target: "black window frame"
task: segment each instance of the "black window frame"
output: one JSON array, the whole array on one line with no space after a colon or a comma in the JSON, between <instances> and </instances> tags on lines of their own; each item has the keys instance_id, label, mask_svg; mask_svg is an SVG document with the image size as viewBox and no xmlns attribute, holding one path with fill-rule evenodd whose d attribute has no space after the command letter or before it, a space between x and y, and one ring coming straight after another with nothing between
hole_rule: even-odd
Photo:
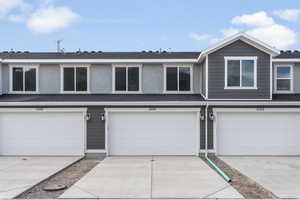
<instances>
[{"instance_id":1,"label":"black window frame","mask_svg":"<svg viewBox=\"0 0 300 200\"><path fill-rule=\"evenodd\" d=\"M193 91L193 66L191 65L168 65L164 66L164 92L167 93L192 93ZM168 68L176 68L177 70L177 78L176 76L177 89L172 90L168 90ZM184 68L185 70L186 68L189 69L189 90L182 90L180 89L185 87L180 86L182 80L180 77L180 73L183 71L179 70Z\"/></svg>"},{"instance_id":2,"label":"black window frame","mask_svg":"<svg viewBox=\"0 0 300 200\"><path fill-rule=\"evenodd\" d=\"M78 65L74 66L62 66L61 88L61 92L66 93L89 93L89 66L83 66ZM82 69L80 68L85 68L86 70L86 90L77 90L77 69ZM73 74L74 72L73 79L74 83L72 84L74 88L73 90L65 90L65 69L73 69Z\"/></svg>"},{"instance_id":3,"label":"black window frame","mask_svg":"<svg viewBox=\"0 0 300 200\"><path fill-rule=\"evenodd\" d=\"M141 93L142 91L142 67L139 65L117 65L113 66L113 92L116 93ZM128 81L129 74L129 70L130 68L134 68L138 69L137 75L138 75L137 82L138 80L138 86L137 90L130 90L129 79ZM117 89L117 71L118 67L120 69L125 69L125 77L126 75L125 82L125 89Z\"/></svg>"},{"instance_id":4,"label":"black window frame","mask_svg":"<svg viewBox=\"0 0 300 200\"><path fill-rule=\"evenodd\" d=\"M38 84L38 66L30 65L12 65L14 66L10 66L10 80L11 78L10 85L10 93L38 93L39 89ZM22 70L22 83L21 88L23 88L19 90L15 90L14 87L14 69L15 69L18 68ZM30 71L28 71L29 68L29 70L33 69L34 71L34 80L28 80L27 76ZM28 87L27 83L28 85L33 84L34 90L27 89Z\"/></svg>"}]
</instances>

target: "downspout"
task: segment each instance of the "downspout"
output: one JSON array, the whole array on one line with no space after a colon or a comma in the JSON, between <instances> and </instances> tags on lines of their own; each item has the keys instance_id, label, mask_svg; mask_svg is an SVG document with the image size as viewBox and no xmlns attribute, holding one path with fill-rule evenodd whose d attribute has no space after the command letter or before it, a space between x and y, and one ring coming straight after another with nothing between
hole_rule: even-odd
<instances>
[{"instance_id":1,"label":"downspout","mask_svg":"<svg viewBox=\"0 0 300 200\"><path fill-rule=\"evenodd\" d=\"M208 116L209 118L208 113L208 109L209 105L210 104L206 103L205 108L205 158L210 165L226 180L224 181L230 182L232 181L228 175L224 172L210 159L209 160L208 153Z\"/></svg>"}]
</instances>

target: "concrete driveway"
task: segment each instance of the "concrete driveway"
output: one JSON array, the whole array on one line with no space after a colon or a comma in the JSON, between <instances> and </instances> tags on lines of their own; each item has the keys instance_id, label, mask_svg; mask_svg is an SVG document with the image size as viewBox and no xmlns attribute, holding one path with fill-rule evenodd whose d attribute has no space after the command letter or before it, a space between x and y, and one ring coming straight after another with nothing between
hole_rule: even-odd
<instances>
[{"instance_id":1,"label":"concrete driveway","mask_svg":"<svg viewBox=\"0 0 300 200\"><path fill-rule=\"evenodd\" d=\"M60 198L148 198L146 199L154 198L243 198L239 193L226 182L214 171L198 157L161 157L155 156L153 157L109 157L100 163L85 176L63 194Z\"/></svg>"},{"instance_id":2,"label":"concrete driveway","mask_svg":"<svg viewBox=\"0 0 300 200\"><path fill-rule=\"evenodd\" d=\"M73 163L79 159L79 157L0 157L0 199L8 198L14 198L35 185L49 177Z\"/></svg>"},{"instance_id":3,"label":"concrete driveway","mask_svg":"<svg viewBox=\"0 0 300 200\"><path fill-rule=\"evenodd\" d=\"M280 198L300 198L300 157L221 157L221 159L231 166L258 183L273 193Z\"/></svg>"}]
</instances>

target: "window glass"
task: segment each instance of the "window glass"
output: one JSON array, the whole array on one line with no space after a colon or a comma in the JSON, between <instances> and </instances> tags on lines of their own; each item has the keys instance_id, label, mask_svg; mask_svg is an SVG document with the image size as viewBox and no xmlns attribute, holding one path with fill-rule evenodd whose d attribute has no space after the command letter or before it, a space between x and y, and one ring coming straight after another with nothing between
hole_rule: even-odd
<instances>
[{"instance_id":1,"label":"window glass","mask_svg":"<svg viewBox=\"0 0 300 200\"><path fill-rule=\"evenodd\" d=\"M291 76L291 68L287 66L279 66L281 67L277 67L277 78L290 78Z\"/></svg>"},{"instance_id":2,"label":"window glass","mask_svg":"<svg viewBox=\"0 0 300 200\"><path fill-rule=\"evenodd\" d=\"M240 85L240 60L228 60L227 67L227 85L230 87L235 86L239 87Z\"/></svg>"},{"instance_id":3,"label":"window glass","mask_svg":"<svg viewBox=\"0 0 300 200\"><path fill-rule=\"evenodd\" d=\"M25 72L25 91L36 91L36 69L34 68L28 68L24 70Z\"/></svg>"},{"instance_id":4,"label":"window glass","mask_svg":"<svg viewBox=\"0 0 300 200\"><path fill-rule=\"evenodd\" d=\"M76 91L87 91L87 68L85 67L80 67L76 68Z\"/></svg>"},{"instance_id":5,"label":"window glass","mask_svg":"<svg viewBox=\"0 0 300 200\"><path fill-rule=\"evenodd\" d=\"M76 69L72 68L64 68L64 91L74 91L75 89L74 81L75 79L74 74L74 70Z\"/></svg>"},{"instance_id":6,"label":"window glass","mask_svg":"<svg viewBox=\"0 0 300 200\"><path fill-rule=\"evenodd\" d=\"M242 86L245 87L253 87L254 85L254 61L252 60L242 60Z\"/></svg>"},{"instance_id":7,"label":"window glass","mask_svg":"<svg viewBox=\"0 0 300 200\"><path fill-rule=\"evenodd\" d=\"M137 67L128 67L128 91L139 91L139 68Z\"/></svg>"},{"instance_id":8,"label":"window glass","mask_svg":"<svg viewBox=\"0 0 300 200\"><path fill-rule=\"evenodd\" d=\"M167 72L166 77L167 81L166 86L167 91L177 91L178 89L178 79L177 72L178 68L176 67L167 67L166 70L166 74Z\"/></svg>"},{"instance_id":9,"label":"window glass","mask_svg":"<svg viewBox=\"0 0 300 200\"><path fill-rule=\"evenodd\" d=\"M118 91L126 91L126 68L124 67L116 67L115 70L115 90Z\"/></svg>"},{"instance_id":10,"label":"window glass","mask_svg":"<svg viewBox=\"0 0 300 200\"><path fill-rule=\"evenodd\" d=\"M188 67L180 67L179 70L179 90L182 91L190 91L190 68Z\"/></svg>"},{"instance_id":11,"label":"window glass","mask_svg":"<svg viewBox=\"0 0 300 200\"><path fill-rule=\"evenodd\" d=\"M277 90L280 91L290 91L291 89L291 80L289 79L278 79L277 82Z\"/></svg>"},{"instance_id":12,"label":"window glass","mask_svg":"<svg viewBox=\"0 0 300 200\"><path fill-rule=\"evenodd\" d=\"M21 68L17 67L19 68L13 68L12 71L13 81L13 85L12 87L13 91L23 91L23 68L19 67Z\"/></svg>"}]
</instances>

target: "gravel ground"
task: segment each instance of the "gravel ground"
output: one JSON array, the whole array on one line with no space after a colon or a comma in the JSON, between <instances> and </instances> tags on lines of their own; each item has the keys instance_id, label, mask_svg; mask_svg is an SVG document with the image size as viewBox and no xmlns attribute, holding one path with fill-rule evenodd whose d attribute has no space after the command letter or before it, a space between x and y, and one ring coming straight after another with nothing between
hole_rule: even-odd
<instances>
[{"instance_id":1,"label":"gravel ground","mask_svg":"<svg viewBox=\"0 0 300 200\"><path fill-rule=\"evenodd\" d=\"M69 167L47 180L37 185L25 193L24 193L17 198L21 199L46 199L57 198L63 193L72 185L76 182L93 168L104 159L102 158L85 158L75 163ZM50 191L45 191L42 189L46 186L52 185L53 184L63 184L67 186L67 188L63 190L48 192Z\"/></svg>"},{"instance_id":2,"label":"gravel ground","mask_svg":"<svg viewBox=\"0 0 300 200\"><path fill-rule=\"evenodd\" d=\"M215 162L219 168L223 170L232 180L231 185L241 194L247 199L278 199L278 197L271 192L260 185L248 177L244 175L237 170L231 167L223 161L220 159L216 157L210 157L211 160ZM205 159L204 160L207 162Z\"/></svg>"}]
</instances>

